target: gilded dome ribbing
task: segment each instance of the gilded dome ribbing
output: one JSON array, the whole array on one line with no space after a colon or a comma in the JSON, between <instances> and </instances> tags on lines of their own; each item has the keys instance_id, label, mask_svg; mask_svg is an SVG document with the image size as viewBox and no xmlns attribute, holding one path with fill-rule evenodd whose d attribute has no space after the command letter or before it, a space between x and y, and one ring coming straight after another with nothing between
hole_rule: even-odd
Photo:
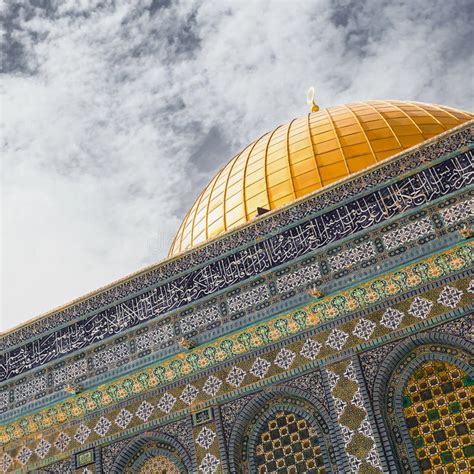
<instances>
[{"instance_id":1,"label":"gilded dome ribbing","mask_svg":"<svg viewBox=\"0 0 474 474\"><path fill-rule=\"evenodd\" d=\"M399 101L367 101L333 107L309 114L278 127L247 146L220 170L202 192L186 215L170 248L169 256L180 253L254 218L258 207L273 210L361 170L474 118L474 114L440 105Z\"/></svg>"}]
</instances>

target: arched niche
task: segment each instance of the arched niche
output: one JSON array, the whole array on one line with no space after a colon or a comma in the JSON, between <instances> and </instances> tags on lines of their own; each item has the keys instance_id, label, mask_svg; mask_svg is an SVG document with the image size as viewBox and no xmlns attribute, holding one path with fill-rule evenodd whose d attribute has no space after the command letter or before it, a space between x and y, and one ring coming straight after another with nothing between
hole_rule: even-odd
<instances>
[{"instance_id":1,"label":"arched niche","mask_svg":"<svg viewBox=\"0 0 474 474\"><path fill-rule=\"evenodd\" d=\"M328 414L319 402L305 392L294 388L280 387L270 389L260 394L243 409L231 433L229 443L229 468L232 473L248 473L285 472L289 474L300 472L319 474L335 472L335 456L333 446L337 445L336 436Z\"/></svg>"},{"instance_id":2,"label":"arched niche","mask_svg":"<svg viewBox=\"0 0 474 474\"><path fill-rule=\"evenodd\" d=\"M145 433L132 441L121 451L112 467L111 474L149 474L153 473L160 474L185 474L193 472L193 465L188 455L182 446L173 438L164 434L149 433Z\"/></svg>"},{"instance_id":3,"label":"arched niche","mask_svg":"<svg viewBox=\"0 0 474 474\"><path fill-rule=\"evenodd\" d=\"M388 462L394 472L405 472L442 474L452 472L462 472L461 467L465 466L467 472L474 467L469 465L474 458L472 443L468 443L469 431L473 429L472 380L474 376L473 365L474 346L463 339L444 333L439 332L414 336L395 347L385 360L377 375L374 385L374 408L375 418L380 429Z\"/></svg>"}]
</instances>

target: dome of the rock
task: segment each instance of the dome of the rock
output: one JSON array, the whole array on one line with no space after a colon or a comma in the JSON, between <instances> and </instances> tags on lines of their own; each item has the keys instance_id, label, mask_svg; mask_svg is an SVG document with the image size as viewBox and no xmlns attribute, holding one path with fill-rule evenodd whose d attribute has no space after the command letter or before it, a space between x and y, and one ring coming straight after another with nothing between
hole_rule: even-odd
<instances>
[{"instance_id":1,"label":"dome of the rock","mask_svg":"<svg viewBox=\"0 0 474 474\"><path fill-rule=\"evenodd\" d=\"M254 218L258 207L273 210L386 159L474 118L473 114L452 108L438 105L403 101L367 101L332 107L298 118L267 133L246 147L226 164L214 177L198 197L186 215L171 246L169 255L173 256Z\"/></svg>"}]
</instances>

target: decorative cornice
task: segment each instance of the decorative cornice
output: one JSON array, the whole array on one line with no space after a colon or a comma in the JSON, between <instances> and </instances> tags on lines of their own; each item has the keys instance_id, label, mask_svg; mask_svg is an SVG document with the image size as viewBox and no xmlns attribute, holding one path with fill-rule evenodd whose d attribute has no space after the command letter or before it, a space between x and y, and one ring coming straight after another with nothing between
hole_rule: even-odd
<instances>
[{"instance_id":1,"label":"decorative cornice","mask_svg":"<svg viewBox=\"0 0 474 474\"><path fill-rule=\"evenodd\" d=\"M84 418L98 410L115 405L168 384L181 384L185 378L234 359L238 360L243 356L280 341L285 340L319 325L326 321L338 321L346 315L367 308L374 308L379 302L389 299L393 299L426 284L472 268L474 257L474 242L466 242L446 251L399 269L389 274L326 297L301 309L233 333L187 352L181 353L170 359L107 384L69 398L64 402L21 418L0 428L0 442L3 444L49 430L55 426L77 418Z\"/></svg>"},{"instance_id":2,"label":"decorative cornice","mask_svg":"<svg viewBox=\"0 0 474 474\"><path fill-rule=\"evenodd\" d=\"M253 222L208 242L190 251L158 264L151 266L95 291L28 322L3 334L0 341L0 347L5 348L13 346L32 337L43 333L52 327L56 327L107 306L114 302L121 301L165 281L215 258L232 252L269 234L283 230L289 225L296 223L320 210L371 189L379 184L431 162L452 151L463 147L472 141L474 128L471 121L461 126L439 135L424 143L376 165L366 170L327 187L297 201L283 208L264 215Z\"/></svg>"}]
</instances>

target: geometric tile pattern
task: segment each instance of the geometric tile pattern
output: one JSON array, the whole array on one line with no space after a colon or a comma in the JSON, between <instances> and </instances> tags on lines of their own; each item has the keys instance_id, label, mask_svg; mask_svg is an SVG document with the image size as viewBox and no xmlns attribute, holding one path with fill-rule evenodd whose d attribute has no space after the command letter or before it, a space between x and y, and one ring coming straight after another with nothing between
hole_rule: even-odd
<instances>
[{"instance_id":1,"label":"geometric tile pattern","mask_svg":"<svg viewBox=\"0 0 474 474\"><path fill-rule=\"evenodd\" d=\"M403 393L403 412L421 472L448 473L454 472L465 473L474 471L474 446L472 436L474 432L474 381L461 369L449 363L440 361L429 361L414 371L407 383Z\"/></svg>"},{"instance_id":2,"label":"geometric tile pattern","mask_svg":"<svg viewBox=\"0 0 474 474\"><path fill-rule=\"evenodd\" d=\"M361 394L359 385L352 361L346 360L335 364L326 369L326 374L331 383L331 394L344 442L345 450L349 464L351 473L364 472L382 472L379 457L375 449L375 443L367 412Z\"/></svg>"},{"instance_id":3,"label":"geometric tile pattern","mask_svg":"<svg viewBox=\"0 0 474 474\"><path fill-rule=\"evenodd\" d=\"M450 286L446 286L438 297L437 302L442 305L451 308L455 308L459 303L461 299L462 295L462 291L459 290Z\"/></svg>"},{"instance_id":4,"label":"geometric tile pattern","mask_svg":"<svg viewBox=\"0 0 474 474\"><path fill-rule=\"evenodd\" d=\"M409 308L408 313L413 316L417 317L421 319L425 319L429 314L433 306L433 302L421 297L416 297L413 301Z\"/></svg>"},{"instance_id":5,"label":"geometric tile pattern","mask_svg":"<svg viewBox=\"0 0 474 474\"><path fill-rule=\"evenodd\" d=\"M321 277L320 269L318 264L311 264L313 265L308 265L291 272L280 277L276 281L276 286L279 293L291 291L292 290L307 283L314 281Z\"/></svg>"},{"instance_id":6,"label":"geometric tile pattern","mask_svg":"<svg viewBox=\"0 0 474 474\"><path fill-rule=\"evenodd\" d=\"M309 425L307 421L294 413L283 411L279 411L268 421L259 434L254 457L258 474L274 473L284 474L311 473L309 474L325 473L324 462L315 429Z\"/></svg>"},{"instance_id":7,"label":"geometric tile pattern","mask_svg":"<svg viewBox=\"0 0 474 474\"><path fill-rule=\"evenodd\" d=\"M267 285L261 285L257 287L228 298L227 302L230 312L232 313L244 310L251 306L255 305L265 300L269 297L269 291Z\"/></svg>"},{"instance_id":8,"label":"geometric tile pattern","mask_svg":"<svg viewBox=\"0 0 474 474\"><path fill-rule=\"evenodd\" d=\"M374 245L371 241L369 241L349 249L329 258L329 262L332 269L336 271L352 266L362 261L367 260L375 256L376 253Z\"/></svg>"},{"instance_id":9,"label":"geometric tile pattern","mask_svg":"<svg viewBox=\"0 0 474 474\"><path fill-rule=\"evenodd\" d=\"M40 412L29 418L28 424L19 425L18 421L0 429L1 440L11 435L20 440L25 429L32 430L28 433L42 432L51 446L47 456L58 455L61 448L55 444L61 428L74 441L68 443L67 450L77 449L79 443L92 442L106 436L116 436L127 422L128 413L133 415L125 429L137 429L139 423L157 419L169 410L186 408L188 404L207 401L211 387L219 395L246 384L253 384L282 370L291 370L319 357L325 360L339 350L349 349L366 342L365 338L389 336L390 327L407 328L423 319L414 314L414 300L422 296L425 301L437 301L444 290L442 286L438 286L417 297L404 297L397 288L420 288L426 281L419 276L429 269L429 275L438 280L452 269L459 271L472 262L471 243L464 243L441 254L443 258L435 262L435 257L427 258L417 270L416 263L397 270L397 280L390 274L359 285L353 290L339 292L312 303L296 311L281 315L274 319L256 324L218 341L201 345L171 363L157 364L146 370L135 372L121 379L68 398L66 403L54 405L55 411ZM402 295L401 302L388 309L381 309L358 318L341 321L335 331L333 322L323 326L304 338L298 337L288 345L268 352L264 345L290 337L305 328L311 329L323 322L363 309L365 305L377 303L392 295ZM141 400L133 400L131 395L145 394L159 384L169 381L178 381L169 389L170 403L159 405L163 392L154 394ZM334 403L340 416L344 416L344 412L349 405L359 409L360 399L355 388L350 397L335 396ZM471 279L462 278L450 280L450 294L456 293L455 302L469 302L463 294ZM187 375L208 367L215 367L214 375L208 375L209 385L205 384L206 380L193 379L193 385L182 384ZM361 436L370 439L368 427L362 418L356 431L345 424L351 431L347 433L353 443ZM96 406L110 407L113 411L102 412L110 424L91 413L80 426L81 410L94 410ZM40 459L35 450L39 441L30 436L31 441L24 440L31 452L29 463L38 463ZM429 318L446 312L449 307L435 303L429 312ZM221 362L243 355L245 360L227 368L220 366ZM7 453L15 460L20 451L16 447ZM341 374L334 375L334 391L340 383ZM115 411L110 399L122 402ZM254 351L263 348L257 364ZM368 322L355 329L362 319ZM127 411L117 417L122 408ZM377 324L370 335L372 324ZM219 452L211 451L218 458ZM453 301L452 295L445 301ZM58 426L56 431L49 427ZM69 414L64 411L67 406Z\"/></svg>"},{"instance_id":10,"label":"geometric tile pattern","mask_svg":"<svg viewBox=\"0 0 474 474\"><path fill-rule=\"evenodd\" d=\"M204 426L198 424L194 424L192 432L194 440L197 464L199 469L199 472L203 474L213 474L217 471L224 472L219 468L221 464L220 458L219 443L216 439L217 435L216 422L211 414L211 417Z\"/></svg>"},{"instance_id":11,"label":"geometric tile pattern","mask_svg":"<svg viewBox=\"0 0 474 474\"><path fill-rule=\"evenodd\" d=\"M159 473L172 474L180 474L181 470L175 463L168 458L162 455L157 455L159 456L154 456L146 460L141 466L137 474L155 474Z\"/></svg>"},{"instance_id":12,"label":"geometric tile pattern","mask_svg":"<svg viewBox=\"0 0 474 474\"><path fill-rule=\"evenodd\" d=\"M207 453L202 460L199 466L200 471L204 474L214 474L217 470L219 466L220 462L213 454L209 453Z\"/></svg>"},{"instance_id":13,"label":"geometric tile pattern","mask_svg":"<svg viewBox=\"0 0 474 474\"><path fill-rule=\"evenodd\" d=\"M434 231L429 217L426 218L419 219L414 222L395 230L391 231L384 235L383 240L385 246L389 251L404 244L411 241L416 240Z\"/></svg>"},{"instance_id":14,"label":"geometric tile pattern","mask_svg":"<svg viewBox=\"0 0 474 474\"><path fill-rule=\"evenodd\" d=\"M467 219L474 216L474 199L470 199L444 209L440 213L442 217L446 224L453 224L461 220Z\"/></svg>"},{"instance_id":15,"label":"geometric tile pattern","mask_svg":"<svg viewBox=\"0 0 474 474\"><path fill-rule=\"evenodd\" d=\"M217 306L211 306L181 318L179 323L182 333L185 334L212 323L220 319L220 314Z\"/></svg>"},{"instance_id":16,"label":"geometric tile pattern","mask_svg":"<svg viewBox=\"0 0 474 474\"><path fill-rule=\"evenodd\" d=\"M202 448L207 449L211 446L216 436L216 433L210 429L208 427L204 426L199 433L195 440Z\"/></svg>"}]
</instances>

